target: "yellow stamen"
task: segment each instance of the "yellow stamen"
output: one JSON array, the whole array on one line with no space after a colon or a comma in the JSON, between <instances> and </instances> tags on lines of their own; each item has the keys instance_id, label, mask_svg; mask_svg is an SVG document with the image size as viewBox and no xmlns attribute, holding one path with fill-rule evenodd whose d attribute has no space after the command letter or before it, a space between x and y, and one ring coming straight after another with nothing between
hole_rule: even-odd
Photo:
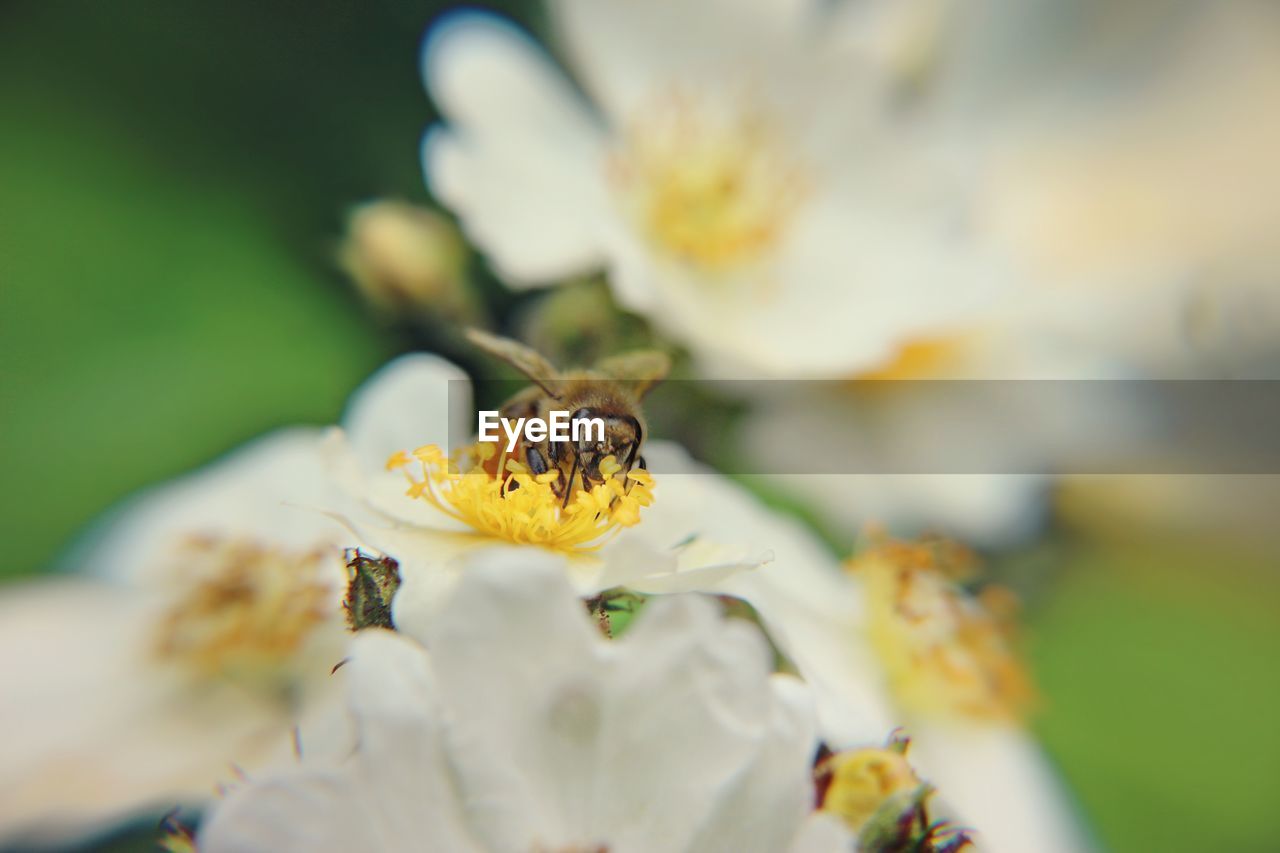
<instances>
[{"instance_id":1,"label":"yellow stamen","mask_svg":"<svg viewBox=\"0 0 1280 853\"><path fill-rule=\"evenodd\" d=\"M778 242L807 191L802 172L779 137L777 125L759 113L747 111L731 111L673 92L632 125L611 165L611 178L624 203L631 209L640 227L659 249L711 272L722 272L757 259Z\"/></svg>"},{"instance_id":2,"label":"yellow stamen","mask_svg":"<svg viewBox=\"0 0 1280 853\"><path fill-rule=\"evenodd\" d=\"M561 474L557 469L534 476L526 466L511 458L498 468L500 477L484 465L495 455L492 443L477 443L466 453L459 455L452 465L440 448L432 444L415 450L412 455L418 462L420 476L415 476L407 459L400 465L409 481L408 496L423 499L448 515L489 536L521 544L530 544L565 552L589 552L597 549L623 528L639 523L641 508L652 504L653 479L646 470L633 470L620 477L621 467L612 456L601 461L599 469L605 480L589 488L576 488L566 506L552 487ZM387 464L398 461L403 454L396 454Z\"/></svg>"},{"instance_id":3,"label":"yellow stamen","mask_svg":"<svg viewBox=\"0 0 1280 853\"><path fill-rule=\"evenodd\" d=\"M1024 716L1034 702L1035 693L1027 673L1011 648L1006 612L993 615L956 583L957 576L971 572L972 560L965 551L949 543L918 545L887 542L850 561L848 567L864 581L867 594L869 636L888 671L891 688L902 707L913 713L962 717L970 719L1015 721ZM996 600L989 592L985 599Z\"/></svg>"},{"instance_id":4,"label":"yellow stamen","mask_svg":"<svg viewBox=\"0 0 1280 853\"><path fill-rule=\"evenodd\" d=\"M325 555L322 551L290 552L249 542L193 537L183 551L183 575L194 579L159 623L154 651L163 659L181 662L201 675L273 679L294 657L317 626L333 612L335 592L320 576Z\"/></svg>"},{"instance_id":5,"label":"yellow stamen","mask_svg":"<svg viewBox=\"0 0 1280 853\"><path fill-rule=\"evenodd\" d=\"M853 379L857 387L865 389L870 382L891 380L921 380L943 376L949 368L953 368L962 363L966 349L971 343L971 339L963 334L919 339L903 344L889 361L875 368L860 373Z\"/></svg>"}]
</instances>

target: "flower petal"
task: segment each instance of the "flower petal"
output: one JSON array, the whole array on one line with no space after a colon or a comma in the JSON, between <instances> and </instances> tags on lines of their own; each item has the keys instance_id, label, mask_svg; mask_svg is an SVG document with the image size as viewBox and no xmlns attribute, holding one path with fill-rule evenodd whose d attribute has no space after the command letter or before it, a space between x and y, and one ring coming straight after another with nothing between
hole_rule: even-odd
<instances>
[{"instance_id":1,"label":"flower petal","mask_svg":"<svg viewBox=\"0 0 1280 853\"><path fill-rule=\"evenodd\" d=\"M768 520L771 514L754 501L746 492L709 467L696 463L678 446L669 442L650 442L645 445L646 460L657 480L654 504L644 510L641 523L624 531L601 555L607 564L600 577L600 588L625 585L642 592L663 593L715 590L723 579L769 562L774 555Z\"/></svg>"},{"instance_id":2,"label":"flower petal","mask_svg":"<svg viewBox=\"0 0 1280 853\"><path fill-rule=\"evenodd\" d=\"M803 677L814 684L824 736L843 745L879 740L894 724L876 663L868 654L857 630L861 601L857 588L844 576L836 560L818 539L798 522L765 507L741 487L693 461L674 445L655 443L646 447L646 457L661 486L652 511L667 503L662 520L646 536L689 536L751 548L768 544L769 561L754 570L731 573L701 588L743 598L758 611L773 641L796 666Z\"/></svg>"},{"instance_id":3,"label":"flower petal","mask_svg":"<svg viewBox=\"0 0 1280 853\"><path fill-rule=\"evenodd\" d=\"M556 0L550 4L556 29L585 85L619 124L634 116L637 108L654 95L674 86L730 81L736 86L783 50L795 49L808 29L817 25L819 4L810 0L706 0L696 3L665 0Z\"/></svg>"},{"instance_id":4,"label":"flower petal","mask_svg":"<svg viewBox=\"0 0 1280 853\"><path fill-rule=\"evenodd\" d=\"M525 849L533 838L555 849L574 819L557 798L556 780L582 785L585 746L571 727L590 724L593 657L598 638L565 579L559 561L534 549L510 549L483 552L468 564L462 581L425 630L426 647L440 650L435 666L441 687L450 700L449 750L465 758L457 770L473 824L484 831L488 845L495 849ZM512 654L511 637L519 637L521 654ZM581 721L576 716L575 697L585 706ZM580 698L570 691L579 684Z\"/></svg>"},{"instance_id":5,"label":"flower petal","mask_svg":"<svg viewBox=\"0 0 1280 853\"><path fill-rule=\"evenodd\" d=\"M804 822L800 831L788 849L789 853L843 853L855 849L855 839L841 821L829 815L819 812L812 812Z\"/></svg>"},{"instance_id":6,"label":"flower petal","mask_svg":"<svg viewBox=\"0 0 1280 853\"><path fill-rule=\"evenodd\" d=\"M405 494L408 486L403 470L388 471L386 465L393 454L433 443L445 449L468 440L473 433L472 389L468 378L460 368L437 356L420 353L401 356L380 369L351 396L343 420L343 429L330 432L325 448L327 471L348 493L382 514L375 522L385 526L388 519L429 527L449 529L448 518L424 502L412 499ZM360 534L373 532L359 521L366 521L358 511L352 520ZM376 541L365 543L382 548Z\"/></svg>"},{"instance_id":7,"label":"flower petal","mask_svg":"<svg viewBox=\"0 0 1280 853\"><path fill-rule=\"evenodd\" d=\"M422 353L400 356L378 370L350 397L343 419L343 427L361 465L368 471L382 471L392 453L429 444L449 447L449 439L470 437L473 414L470 383L462 369L439 357Z\"/></svg>"},{"instance_id":8,"label":"flower petal","mask_svg":"<svg viewBox=\"0 0 1280 853\"><path fill-rule=\"evenodd\" d=\"M776 681L767 677L771 662L763 639L754 627L735 620L722 620L708 601L682 596L654 600L621 642L619 661L600 676L605 684L607 730L602 731L599 782L603 792L614 792L602 805L601 826L608 826L622 850L694 849L734 808L727 800L769 802L771 826L740 846L728 842L723 849L777 850L770 838L790 838L798 827L803 811L778 791L788 788L802 797L808 786L807 760L813 753L812 722L793 693L785 701ZM774 781L741 779L765 768L780 774Z\"/></svg>"},{"instance_id":9,"label":"flower petal","mask_svg":"<svg viewBox=\"0 0 1280 853\"><path fill-rule=\"evenodd\" d=\"M423 157L429 188L458 215L468 236L487 252L499 273L513 285L544 284L600 266L597 223L608 212L603 187L603 136L584 105L537 45L525 34L497 17L471 12L447 14L429 33L422 58L428 89L450 127L434 127L424 140Z\"/></svg>"},{"instance_id":10,"label":"flower petal","mask_svg":"<svg viewBox=\"0 0 1280 853\"><path fill-rule=\"evenodd\" d=\"M449 743L473 819L493 849L527 849L531 839L549 848L606 843L612 851L686 849L717 806L728 784L767 758L771 770L791 769L790 786L804 794L813 739L800 699L773 692L766 645L753 626L721 620L711 602L685 597L653 601L624 638L612 644L600 637L554 559L531 564L528 553L510 549L469 566L452 599L428 631L428 648L441 650L435 663L442 690L450 699ZM772 812L778 835L791 837L785 813ZM766 798L766 786L735 791L742 796ZM512 636L519 637L520 653L513 655ZM758 842L737 849L769 850Z\"/></svg>"},{"instance_id":11,"label":"flower petal","mask_svg":"<svg viewBox=\"0 0 1280 853\"><path fill-rule=\"evenodd\" d=\"M171 566L174 548L193 536L229 537L240 540L257 538L280 547L306 549L334 540L338 529L317 508L331 506L334 500L323 463L321 431L312 428L296 427L277 431L251 442L198 471L147 490L104 517L67 558L68 567L108 577L146 582Z\"/></svg>"},{"instance_id":12,"label":"flower petal","mask_svg":"<svg viewBox=\"0 0 1280 853\"><path fill-rule=\"evenodd\" d=\"M1076 853L1093 849L1077 818L1070 812L1068 795L1033 739L1017 728L999 726L919 726L912 729L911 761L922 777L938 787L940 802L955 813L960 823L976 829L976 841L980 849L994 853L1020 853L1029 849L1046 853Z\"/></svg>"},{"instance_id":13,"label":"flower petal","mask_svg":"<svg viewBox=\"0 0 1280 853\"><path fill-rule=\"evenodd\" d=\"M441 716L427 656L415 643L392 633L373 628L358 635L353 642L348 669L349 702L356 718L360 751L340 769L302 768L261 780L235 792L217 808L199 836L201 851L332 851L373 850L391 853L413 849L429 838L433 849L468 851L481 849L469 832L447 772L440 741Z\"/></svg>"},{"instance_id":14,"label":"flower petal","mask_svg":"<svg viewBox=\"0 0 1280 853\"><path fill-rule=\"evenodd\" d=\"M811 694L796 679L779 675L772 678L772 686L777 699L770 724L771 736L763 739L752 766L733 781L693 845L694 850L754 850L770 851L787 849L796 834L796 827L812 807L811 769L816 737Z\"/></svg>"},{"instance_id":15,"label":"flower petal","mask_svg":"<svg viewBox=\"0 0 1280 853\"><path fill-rule=\"evenodd\" d=\"M157 815L179 804L201 805L210 797L217 783L231 779L234 766L249 770L281 761L289 754L294 720L286 707L236 689L214 685L202 692L150 657L156 613L153 595L100 581L68 580L38 582L8 589L0 602L0 642L9 652L0 665L0 729L10 734L0 745L0 837L45 843L64 842L149 813Z\"/></svg>"}]
</instances>

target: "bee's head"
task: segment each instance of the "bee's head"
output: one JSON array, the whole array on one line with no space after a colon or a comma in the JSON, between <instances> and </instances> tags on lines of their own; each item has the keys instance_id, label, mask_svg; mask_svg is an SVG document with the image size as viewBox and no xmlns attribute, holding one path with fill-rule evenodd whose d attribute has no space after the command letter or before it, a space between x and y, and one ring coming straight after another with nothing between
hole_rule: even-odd
<instances>
[{"instance_id":1,"label":"bee's head","mask_svg":"<svg viewBox=\"0 0 1280 853\"><path fill-rule=\"evenodd\" d=\"M624 473L630 469L638 455L643 438L643 427L635 416L628 414L605 413L591 407L581 407L571 415L571 433L581 472L585 481L596 483L603 479L599 470L599 463L607 457L612 456L622 467Z\"/></svg>"}]
</instances>

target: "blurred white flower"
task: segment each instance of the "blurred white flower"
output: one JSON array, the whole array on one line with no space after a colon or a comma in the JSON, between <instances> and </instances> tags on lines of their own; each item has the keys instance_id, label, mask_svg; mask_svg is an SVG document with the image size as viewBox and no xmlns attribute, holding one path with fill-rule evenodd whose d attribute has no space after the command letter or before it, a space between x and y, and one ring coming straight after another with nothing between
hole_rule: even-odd
<instances>
[{"instance_id":1,"label":"blurred white flower","mask_svg":"<svg viewBox=\"0 0 1280 853\"><path fill-rule=\"evenodd\" d=\"M1049 510L1045 496L1050 488L1044 477L1015 474L800 474L769 477L772 488L804 503L840 536L851 536L877 524L899 535L940 534L955 536L983 546L1007 547L1028 541L1039 529Z\"/></svg>"},{"instance_id":2,"label":"blurred white flower","mask_svg":"<svg viewBox=\"0 0 1280 853\"><path fill-rule=\"evenodd\" d=\"M586 104L533 41L498 18L471 13L451 15L430 32L424 55L426 83L447 124L429 132L423 153L429 184L510 283L533 287L604 267L619 300L689 346L708 368L748 375L845 375L877 366L914 340L950 333L997 309L1010 280L965 223L969 178L934 144L929 115L909 108L896 49L891 57L851 36L851 26L817 2L557 0L549 10L578 79L594 100ZM917 37L889 26L884 41Z\"/></svg>"},{"instance_id":3,"label":"blurred white flower","mask_svg":"<svg viewBox=\"0 0 1280 853\"><path fill-rule=\"evenodd\" d=\"M320 432L298 428L266 436L203 470L147 492L117 513L99 534L82 544L72 563L83 573L13 585L0 590L0 642L8 650L0 664L0 729L6 733L0 752L0 839L51 842L101 830L128 817L206 801L235 768L253 769L290 755L295 725L322 722L333 698L330 672L345 644L340 603L346 579L334 524L320 514L284 504L324 500Z\"/></svg>"},{"instance_id":4,"label":"blurred white flower","mask_svg":"<svg viewBox=\"0 0 1280 853\"><path fill-rule=\"evenodd\" d=\"M1266 106L1280 98L1280 11L1273 3L1195 2L1183 4L1098 4L1102 24L1111 24L1093 46L1129 47L1124 85L1099 86L1099 80L1077 82L1074 100L1058 99L1063 109L1034 111L1003 140L984 213L995 234L1058 292L1043 323L1069 347L1086 350L1106 349L1159 374L1235 367L1237 360L1274 352L1280 320L1280 290L1273 285L1280 260L1273 235L1280 226L1280 117ZM1079 132L1083 108L1091 108L1088 133ZM1151 43L1140 48L1131 43L1140 35ZM1098 50L1083 56L1102 60Z\"/></svg>"},{"instance_id":5,"label":"blurred white flower","mask_svg":"<svg viewBox=\"0 0 1280 853\"><path fill-rule=\"evenodd\" d=\"M653 602L619 641L602 638L555 561L523 549L504 549L470 559L464 577L436 618L401 626L418 641L377 629L361 633L352 644L348 699L359 745L354 754L338 762L305 762L294 770L255 777L217 806L200 833L201 851L371 850L526 851L847 850L851 841L835 820L808 815L813 795L811 764L816 742L807 693L795 679L771 674L769 649L753 626L719 617L713 604L686 595Z\"/></svg>"},{"instance_id":6,"label":"blurred white flower","mask_svg":"<svg viewBox=\"0 0 1280 853\"><path fill-rule=\"evenodd\" d=\"M1100 435L1116 438L1124 424L1126 400L1106 411L1106 433L1100 425L1103 411L1075 409L1073 402L1102 402L1101 385L1085 391L1068 383L996 382L953 382L914 376L910 382L852 382L772 383L755 399L752 415L741 422L739 456L747 471L758 460L772 487L811 508L839 537L849 540L870 525L881 525L897 534L941 533L988 546L1007 546L1033 536L1047 514L1048 473L1082 446L1097 453Z\"/></svg>"},{"instance_id":7,"label":"blurred white flower","mask_svg":"<svg viewBox=\"0 0 1280 853\"><path fill-rule=\"evenodd\" d=\"M754 392L751 414L740 423L738 456L745 470L766 475L771 486L805 503L843 537L872 525L883 525L896 534L941 533L986 546L1007 547L1033 536L1047 516L1053 473L1104 467L1142 445L1144 436L1159 436L1167 427L1130 382L1108 382L1123 376L1099 361L1085 371L1086 358L1067 359L1030 346L1012 349L1009 338L967 342L963 354L956 346L912 347L894 365L861 380L747 383Z\"/></svg>"},{"instance_id":8,"label":"blurred white flower","mask_svg":"<svg viewBox=\"0 0 1280 853\"><path fill-rule=\"evenodd\" d=\"M447 17L429 35L424 58L426 81L446 123L430 131L423 150L428 183L511 285L537 286L604 269L619 300L689 346L707 370L728 375L847 376L911 361L920 348L945 349L953 370L1000 378L1014 366L980 351L989 339L1015 355L1018 372L1046 357L1041 375L1086 375L1114 364L1173 374L1273 350L1280 304L1273 280L1280 171L1273 156L1280 127L1264 107L1280 93L1280 14L1264 3L1109 4L1088 0L1035 3L859 0L850 2L555 0L550 21L586 102L534 42L500 19L471 13Z\"/></svg>"},{"instance_id":9,"label":"blurred white flower","mask_svg":"<svg viewBox=\"0 0 1280 853\"><path fill-rule=\"evenodd\" d=\"M447 448L472 445L476 433L469 382L458 368L434 356L410 355L393 362L368 381L353 398L341 430L329 437L332 468L360 508L345 518L363 544L401 561L402 586L395 602L396 625L405 611L429 611L437 606L443 591L458 580L466 554L498 544L522 546L532 553L553 553L579 593L587 597L620 586L651 594L713 589L727 577L769 561L768 541L749 520L734 515L731 504L698 504L690 497L702 479L720 476L705 469L693 475L684 456L661 442L646 442L645 452L655 476L636 483L632 494L581 517L564 512L548 487L529 481L519 490L503 490L495 476L479 471L426 489L425 477L407 476L403 465L411 463L442 474ZM641 494L652 503L642 507L633 501ZM724 524L735 517L743 523Z\"/></svg>"},{"instance_id":10,"label":"blurred white flower","mask_svg":"<svg viewBox=\"0 0 1280 853\"><path fill-rule=\"evenodd\" d=\"M498 18L470 13L447 17L430 34L423 59L427 83L444 119L423 145L428 183L513 286L538 286L603 268L618 300L691 348L704 374L797 377L1043 379L1274 373L1280 313L1274 234L1280 215L1275 123L1261 106L1280 94L1280 17L1263 3L1111 4L1089 0L1025 3L910 0L820 3L561 0L550 4L551 23L587 103L532 40ZM1031 436L1025 449L986 441L993 467L964 474L862 475L840 472L780 479L843 531L880 520L899 531L938 530L1001 546L1028 534L1043 516L1049 473L1060 466ZM745 455L770 454L774 469L804 472L817 447L848 441L850 421L830 418L811 442L797 438L793 403L769 411L769 391L751 394L763 417L748 418ZM865 452L927 444L940 425L899 412L881 416L876 398L834 395L809 407L816 413L858 406L862 440L869 414L879 425Z\"/></svg>"},{"instance_id":11,"label":"blurred white flower","mask_svg":"<svg viewBox=\"0 0 1280 853\"><path fill-rule=\"evenodd\" d=\"M741 423L739 459L764 460L766 481L776 490L804 503L841 537L850 537L875 524L901 535L929 532L956 536L970 542L1004 546L1026 539L1036 531L1045 513L1046 475L998 472L1048 470L1044 457L1029 439L1024 447L1013 447L1007 436L987 428L993 424L1019 423L1019 432L1035 436L1042 413L1029 411L1018 402L1035 403L1036 394L1019 395L1017 383L973 383L962 390L967 400L985 397L990 407L973 406L983 417L969 421L939 418L948 411L941 383L777 383L787 386L758 395L751 415Z\"/></svg>"},{"instance_id":12,"label":"blurred white flower","mask_svg":"<svg viewBox=\"0 0 1280 853\"><path fill-rule=\"evenodd\" d=\"M979 849L996 853L1083 851L1092 848L1073 814L1066 793L1029 733L1022 727L1022 715L1035 698L1026 676L1010 651L997 615L964 595L942 571L942 560L928 547L891 544L858 557L850 574L841 573L832 561L788 560L789 555L807 546L794 538L777 542L778 562L788 569L742 576L729 583L730 592L752 602L775 643L813 690L824 741L835 750L863 747L899 726L911 736L911 765L939 790L939 798L960 825L973 828Z\"/></svg>"},{"instance_id":13,"label":"blurred white flower","mask_svg":"<svg viewBox=\"0 0 1280 853\"><path fill-rule=\"evenodd\" d=\"M816 693L822 736L839 749L882 743L893 728L914 722L900 707L889 685L890 667L869 641L861 581L846 577L825 547L800 524L765 507L740 486L692 460L670 443L648 442L644 452L654 476L653 504L642 509L641 519L595 553L525 544L517 547L523 558L557 565L578 594L586 597L618 585L658 593L704 590L740 596L758 609L773 641L794 663ZM409 496L402 472L385 470L388 456L424 440L446 448L450 439L469 443L474 425L468 382L458 369L432 356L407 356L388 366L355 396L345 421L345 437L335 435L332 450L343 481L366 506L353 525L366 544L391 554L402 562L402 585L393 605L395 626L412 633L447 616L454 607L451 591L467 580L474 555L511 542L453 520L434 505ZM921 776L943 788L942 802L953 809L962 824L979 828L982 842L998 852L1031 849L1046 836L1062 850L1078 849L1064 798L1033 742L1015 726L1003 723L960 731L953 746L950 734L926 728L917 741ZM931 774L935 765L948 774L945 782Z\"/></svg>"}]
</instances>

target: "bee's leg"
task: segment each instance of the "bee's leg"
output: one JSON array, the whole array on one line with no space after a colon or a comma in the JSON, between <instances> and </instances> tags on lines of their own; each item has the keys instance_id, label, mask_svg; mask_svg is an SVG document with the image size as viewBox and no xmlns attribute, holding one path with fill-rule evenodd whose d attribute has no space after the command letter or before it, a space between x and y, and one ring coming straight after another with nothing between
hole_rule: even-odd
<instances>
[{"instance_id":1,"label":"bee's leg","mask_svg":"<svg viewBox=\"0 0 1280 853\"><path fill-rule=\"evenodd\" d=\"M579 463L579 456L576 450L573 454L573 462L568 480L565 485L565 489L562 504L562 509L566 508L572 491L574 481L577 475Z\"/></svg>"},{"instance_id":2,"label":"bee's leg","mask_svg":"<svg viewBox=\"0 0 1280 853\"><path fill-rule=\"evenodd\" d=\"M526 448L526 459L530 469L535 476L546 473L548 469L548 465L541 452L535 447L530 446Z\"/></svg>"},{"instance_id":3,"label":"bee's leg","mask_svg":"<svg viewBox=\"0 0 1280 853\"><path fill-rule=\"evenodd\" d=\"M623 468L623 471L629 471L636 461L638 454L640 442L636 441L630 444Z\"/></svg>"},{"instance_id":4,"label":"bee's leg","mask_svg":"<svg viewBox=\"0 0 1280 853\"><path fill-rule=\"evenodd\" d=\"M638 455L639 442L631 445L627 458L627 464L623 471L629 471L633 467L638 467L642 470L647 470L647 465L643 456ZM624 493L628 493L632 485L633 481L628 479L626 485Z\"/></svg>"}]
</instances>

